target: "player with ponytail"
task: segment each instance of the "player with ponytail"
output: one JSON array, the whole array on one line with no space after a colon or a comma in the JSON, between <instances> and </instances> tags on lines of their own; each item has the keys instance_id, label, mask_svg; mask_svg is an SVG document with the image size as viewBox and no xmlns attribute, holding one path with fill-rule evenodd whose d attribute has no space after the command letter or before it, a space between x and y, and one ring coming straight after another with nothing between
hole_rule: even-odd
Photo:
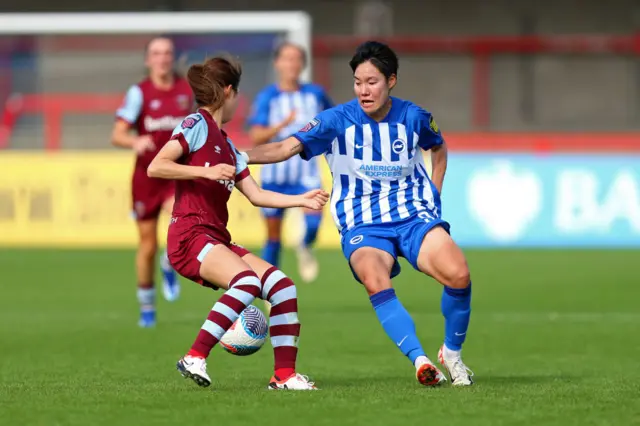
<instances>
[{"instance_id":1,"label":"player with ponytail","mask_svg":"<svg viewBox=\"0 0 640 426\"><path fill-rule=\"evenodd\" d=\"M177 368L184 376L192 379L201 386L210 386L211 380L206 369L206 360L210 352L241 313L257 297L271 302L270 331L275 361L274 374L269 384L269 389L314 390L314 384L295 370L300 325L297 314L297 300L295 284L289 278L275 267L234 243L227 228L228 215L227 202L235 186L255 206L277 208L303 207L319 211L326 203L329 195L321 190L313 190L301 195L289 196L261 189L251 176L246 162L222 129L222 125L231 120L236 110L241 72L240 65L228 58L216 57L188 69L187 78L199 108L197 113L189 115L176 127L170 140L149 165L148 173L151 177L176 181L176 198L168 234L168 254L171 264L181 275L206 287L225 290L208 315L188 353L178 361Z\"/></svg>"}]
</instances>

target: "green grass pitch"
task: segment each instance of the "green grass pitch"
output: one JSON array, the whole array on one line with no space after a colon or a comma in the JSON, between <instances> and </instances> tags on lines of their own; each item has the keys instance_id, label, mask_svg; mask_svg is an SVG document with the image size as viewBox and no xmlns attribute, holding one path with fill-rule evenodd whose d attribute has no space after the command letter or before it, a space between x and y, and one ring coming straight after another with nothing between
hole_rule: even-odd
<instances>
[{"instance_id":1,"label":"green grass pitch","mask_svg":"<svg viewBox=\"0 0 640 426\"><path fill-rule=\"evenodd\" d=\"M467 364L476 372L474 388L421 388L415 380L413 368L381 330L363 289L355 283L339 251L320 251L321 279L312 285L298 284L302 330L299 371L315 379L322 391L310 393L278 393L265 390L271 372L272 356L269 344L252 357L235 357L215 348L208 362L213 383L209 389L200 389L177 373L174 362L187 350L218 294L184 281L182 299L173 304L159 301L159 324L155 330L138 330L133 273L133 253L129 251L50 251L0 250L0 425L243 425L621 425L640 424L640 253L636 251L467 251L474 282L473 314L464 353ZM426 351L434 360L444 331L439 309L441 288L433 281L414 272L403 262L403 273L395 282L399 297L413 316ZM282 269L297 279L293 256L288 252Z\"/></svg>"}]
</instances>

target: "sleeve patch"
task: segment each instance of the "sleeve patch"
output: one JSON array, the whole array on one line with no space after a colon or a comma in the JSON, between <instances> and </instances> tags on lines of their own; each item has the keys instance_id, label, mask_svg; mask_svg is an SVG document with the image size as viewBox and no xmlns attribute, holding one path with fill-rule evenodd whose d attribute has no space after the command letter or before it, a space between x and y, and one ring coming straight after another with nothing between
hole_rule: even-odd
<instances>
[{"instance_id":1,"label":"sleeve patch","mask_svg":"<svg viewBox=\"0 0 640 426\"><path fill-rule=\"evenodd\" d=\"M192 128L201 120L201 116L189 116L182 121L181 127L184 129Z\"/></svg>"},{"instance_id":2,"label":"sleeve patch","mask_svg":"<svg viewBox=\"0 0 640 426\"><path fill-rule=\"evenodd\" d=\"M431 116L430 119L429 125L432 131L437 134L438 132L439 134L439 127L435 120L433 116Z\"/></svg>"},{"instance_id":3,"label":"sleeve patch","mask_svg":"<svg viewBox=\"0 0 640 426\"><path fill-rule=\"evenodd\" d=\"M316 118L315 118L312 120L299 130L301 132L308 132L321 123L319 122L321 121Z\"/></svg>"}]
</instances>

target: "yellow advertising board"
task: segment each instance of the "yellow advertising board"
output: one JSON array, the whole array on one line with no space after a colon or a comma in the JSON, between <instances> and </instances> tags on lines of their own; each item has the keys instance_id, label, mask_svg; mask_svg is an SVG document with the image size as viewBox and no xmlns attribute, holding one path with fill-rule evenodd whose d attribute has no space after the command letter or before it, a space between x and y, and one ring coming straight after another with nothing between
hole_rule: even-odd
<instances>
[{"instance_id":1,"label":"yellow advertising board","mask_svg":"<svg viewBox=\"0 0 640 426\"><path fill-rule=\"evenodd\" d=\"M57 153L4 151L0 155L0 246L45 247L134 247L138 236L131 214L131 193L130 186L133 158L130 153L109 151L101 152L72 152L66 151ZM258 208L252 206L238 191L234 191L229 204L230 217L229 228L236 242L248 246L259 246L263 244L266 233L265 226ZM287 213L284 229L284 243L290 245L300 240L302 233L302 215L298 208ZM338 247L339 237L331 218L327 206L318 241L320 247ZM165 241L168 217L163 217L159 229L160 241ZM327 191L331 187L330 174L322 159L324 184ZM260 168L252 167L252 175L258 180Z\"/></svg>"},{"instance_id":2,"label":"yellow advertising board","mask_svg":"<svg viewBox=\"0 0 640 426\"><path fill-rule=\"evenodd\" d=\"M108 151L64 151L55 153L15 151L5 151L0 154L0 246L11 247L135 247L137 239L137 231L131 213L131 191L130 186L133 158L130 152ZM266 229L259 209L251 205L238 191L234 191L229 204L229 228L235 241L246 246L261 246L266 236ZM284 244L290 246L300 242L304 228L300 209L293 209L287 213L283 229ZM340 241L327 204L318 238L318 247L339 247ZM320 159L324 189L331 190L331 176L325 161ZM159 241L165 242L168 218L165 214L159 226ZM259 166L252 166L251 171L255 179L259 180Z\"/></svg>"}]
</instances>

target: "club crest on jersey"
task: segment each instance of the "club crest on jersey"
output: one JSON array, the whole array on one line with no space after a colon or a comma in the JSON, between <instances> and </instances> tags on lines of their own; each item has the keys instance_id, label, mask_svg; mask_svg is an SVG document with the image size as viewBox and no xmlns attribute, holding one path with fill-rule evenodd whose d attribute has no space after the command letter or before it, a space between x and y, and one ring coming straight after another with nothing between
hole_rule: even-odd
<instances>
[{"instance_id":1,"label":"club crest on jersey","mask_svg":"<svg viewBox=\"0 0 640 426\"><path fill-rule=\"evenodd\" d=\"M189 116L183 120L181 126L183 129L192 128L201 120L201 116Z\"/></svg>"},{"instance_id":2,"label":"club crest on jersey","mask_svg":"<svg viewBox=\"0 0 640 426\"><path fill-rule=\"evenodd\" d=\"M436 122L432 115L430 118L430 120L429 125L432 131L437 134L438 132L439 134L439 127Z\"/></svg>"},{"instance_id":3,"label":"club crest on jersey","mask_svg":"<svg viewBox=\"0 0 640 426\"><path fill-rule=\"evenodd\" d=\"M301 127L300 132L307 132L314 128L315 127L320 123L320 120L316 119L314 119L312 120L302 128Z\"/></svg>"},{"instance_id":4,"label":"club crest on jersey","mask_svg":"<svg viewBox=\"0 0 640 426\"><path fill-rule=\"evenodd\" d=\"M395 154L400 154L406 150L407 146L406 142L401 139L395 139L392 145L392 149Z\"/></svg>"}]
</instances>

